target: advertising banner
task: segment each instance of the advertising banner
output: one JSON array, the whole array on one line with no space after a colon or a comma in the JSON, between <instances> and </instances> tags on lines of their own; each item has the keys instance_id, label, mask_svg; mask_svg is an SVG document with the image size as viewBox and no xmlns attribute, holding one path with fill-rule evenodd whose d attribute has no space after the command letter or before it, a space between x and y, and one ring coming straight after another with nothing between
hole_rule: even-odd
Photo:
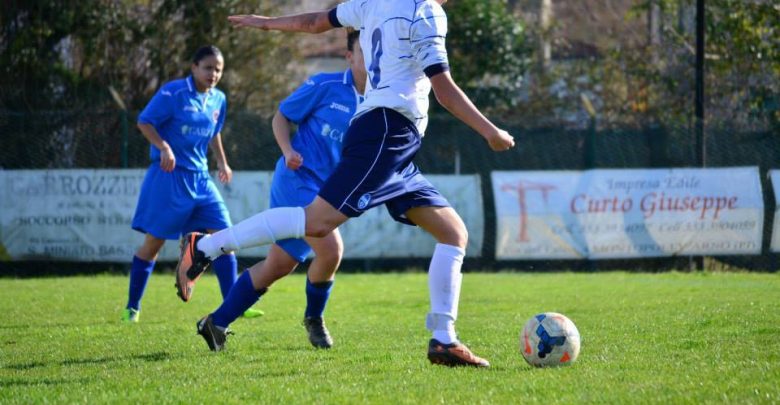
<instances>
[{"instance_id":1,"label":"advertising banner","mask_svg":"<svg viewBox=\"0 0 780 405\"><path fill-rule=\"evenodd\" d=\"M771 181L774 194L775 208L774 219L772 231L772 236L770 250L773 252L780 252L780 170L770 170L769 174Z\"/></svg>"},{"instance_id":2,"label":"advertising banner","mask_svg":"<svg viewBox=\"0 0 780 405\"><path fill-rule=\"evenodd\" d=\"M500 259L578 259L627 258L709 254L714 255L759 254L761 249L763 214L763 202L758 167L739 167L710 169L631 169L619 170L495 172L491 173L497 219L496 257Z\"/></svg>"},{"instance_id":3,"label":"advertising banner","mask_svg":"<svg viewBox=\"0 0 780 405\"><path fill-rule=\"evenodd\" d=\"M129 261L143 240L143 235L130 228L145 169L120 169L102 170L76 169L72 170L26 170L0 171L0 260L51 260L121 262ZM371 258L429 257L436 241L421 229L397 223L391 218L384 207L378 207L342 226L346 257ZM470 231L469 255L476 256L481 252L484 229L484 219L479 176L430 176L429 180L440 189L462 216ZM234 172L233 181L226 186L216 182L235 223L268 208L272 172ZM174 261L178 255L178 241L168 241L162 250L159 260ZM239 254L246 257L261 257L267 254L268 246L242 250Z\"/></svg>"}]
</instances>

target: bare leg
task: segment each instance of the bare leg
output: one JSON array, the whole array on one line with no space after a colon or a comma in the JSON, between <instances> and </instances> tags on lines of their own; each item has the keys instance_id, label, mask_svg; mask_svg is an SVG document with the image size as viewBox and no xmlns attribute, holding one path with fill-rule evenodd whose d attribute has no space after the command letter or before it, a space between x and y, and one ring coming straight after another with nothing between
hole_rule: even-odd
<instances>
[{"instance_id":1,"label":"bare leg","mask_svg":"<svg viewBox=\"0 0 780 405\"><path fill-rule=\"evenodd\" d=\"M165 239L159 239L147 233L144 240L143 244L139 248L136 253L137 257L146 261L156 261L157 257L165 242Z\"/></svg>"},{"instance_id":2,"label":"bare leg","mask_svg":"<svg viewBox=\"0 0 780 405\"><path fill-rule=\"evenodd\" d=\"M466 227L461 218L453 208L449 207L418 207L410 209L406 213L406 217L429 233L440 243L459 247L465 250L468 239L468 233Z\"/></svg>"}]
</instances>

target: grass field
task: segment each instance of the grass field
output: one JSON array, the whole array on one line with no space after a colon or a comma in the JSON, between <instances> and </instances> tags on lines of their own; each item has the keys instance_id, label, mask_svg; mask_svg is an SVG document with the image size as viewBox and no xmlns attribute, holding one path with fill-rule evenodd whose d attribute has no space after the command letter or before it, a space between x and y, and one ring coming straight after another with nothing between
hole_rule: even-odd
<instances>
[{"instance_id":1,"label":"grass field","mask_svg":"<svg viewBox=\"0 0 780 405\"><path fill-rule=\"evenodd\" d=\"M139 324L129 325L118 322L126 298L127 278L115 275L29 279L0 279L0 403L389 403L741 403L780 403L780 277L776 274L718 273L681 274L581 273L524 274L520 273L465 274L458 327L462 340L493 364L490 369L452 369L429 365L425 356L428 334L423 325L428 306L427 283L424 273L377 274L340 274L326 316L336 344L330 351L313 350L300 323L304 306L304 277L296 274L277 283L258 305L267 312L263 318L237 320L226 352L211 353L195 331L195 320L216 308L220 300L216 279L210 275L200 281L192 302L183 305L175 295L172 274L153 275L148 287ZM534 370L524 362L518 350L518 334L524 322L537 312L556 311L570 316L582 334L582 353L573 367Z\"/></svg>"}]
</instances>

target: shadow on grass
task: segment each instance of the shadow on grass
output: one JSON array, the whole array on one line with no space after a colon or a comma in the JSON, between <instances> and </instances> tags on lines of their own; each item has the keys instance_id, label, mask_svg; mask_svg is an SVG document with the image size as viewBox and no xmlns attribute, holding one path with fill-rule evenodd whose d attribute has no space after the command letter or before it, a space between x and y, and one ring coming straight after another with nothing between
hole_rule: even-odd
<instances>
[{"instance_id":1,"label":"shadow on grass","mask_svg":"<svg viewBox=\"0 0 780 405\"><path fill-rule=\"evenodd\" d=\"M101 364L131 360L138 360L150 362L162 361L170 359L171 355L166 352L156 352L154 353L134 355L130 356L103 357L95 358L73 359L68 359L58 362L47 363L41 362L34 362L8 365L2 368L16 370L26 370L53 365L65 366L91 364Z\"/></svg>"},{"instance_id":2,"label":"shadow on grass","mask_svg":"<svg viewBox=\"0 0 780 405\"><path fill-rule=\"evenodd\" d=\"M106 325L121 328L130 328L137 327L138 324L119 321L119 315L117 315L116 319L98 320L91 320L78 323L70 322L50 322L0 325L0 330L7 329L28 329L43 328L76 329L84 327L94 327L98 325ZM160 319L158 320L144 320L143 325L155 325L170 324L170 320Z\"/></svg>"},{"instance_id":3,"label":"shadow on grass","mask_svg":"<svg viewBox=\"0 0 780 405\"><path fill-rule=\"evenodd\" d=\"M60 378L55 379L49 378L37 378L32 380L14 379L5 380L0 378L0 388L7 388L15 386L34 386L41 385L52 386L77 383L78 385L92 381L87 378L68 379Z\"/></svg>"}]
</instances>

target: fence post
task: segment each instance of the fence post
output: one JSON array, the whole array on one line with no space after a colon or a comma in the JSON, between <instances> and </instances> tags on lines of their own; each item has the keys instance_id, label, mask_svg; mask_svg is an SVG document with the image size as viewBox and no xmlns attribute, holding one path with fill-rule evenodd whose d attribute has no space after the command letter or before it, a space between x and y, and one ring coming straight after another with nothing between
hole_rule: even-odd
<instances>
[{"instance_id":1,"label":"fence post","mask_svg":"<svg viewBox=\"0 0 780 405\"><path fill-rule=\"evenodd\" d=\"M588 113L589 120L588 121L588 127L585 139L584 151L585 155L584 159L585 169L591 169L595 167L596 163L596 112L588 96L584 93L580 93L580 99L586 112Z\"/></svg>"},{"instance_id":2,"label":"fence post","mask_svg":"<svg viewBox=\"0 0 780 405\"><path fill-rule=\"evenodd\" d=\"M126 109L122 109L120 112L120 120L122 136L121 139L121 168L127 168L128 166L128 114Z\"/></svg>"}]
</instances>

